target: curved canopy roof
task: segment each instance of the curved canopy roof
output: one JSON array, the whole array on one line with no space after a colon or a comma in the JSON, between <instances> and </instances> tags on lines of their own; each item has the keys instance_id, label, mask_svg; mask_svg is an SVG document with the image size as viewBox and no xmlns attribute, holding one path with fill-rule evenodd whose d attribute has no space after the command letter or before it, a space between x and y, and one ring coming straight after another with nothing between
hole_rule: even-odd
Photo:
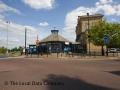
<instances>
[{"instance_id":1,"label":"curved canopy roof","mask_svg":"<svg viewBox=\"0 0 120 90\"><path fill-rule=\"evenodd\" d=\"M52 34L40 41L43 42L49 42L56 41L67 42L71 42L60 35L58 34L58 30L51 30Z\"/></svg>"}]
</instances>

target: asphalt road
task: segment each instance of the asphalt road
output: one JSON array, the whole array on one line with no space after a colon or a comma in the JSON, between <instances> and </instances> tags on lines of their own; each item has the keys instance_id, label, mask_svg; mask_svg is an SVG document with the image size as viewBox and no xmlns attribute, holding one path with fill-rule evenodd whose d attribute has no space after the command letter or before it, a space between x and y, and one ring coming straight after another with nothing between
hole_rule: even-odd
<instances>
[{"instance_id":1,"label":"asphalt road","mask_svg":"<svg viewBox=\"0 0 120 90\"><path fill-rule=\"evenodd\" d=\"M0 90L120 90L120 60L77 60L69 58L64 60L65 59L58 59L42 58L36 59L38 58L15 58L13 59L12 58L8 59L0 60Z\"/></svg>"}]
</instances>

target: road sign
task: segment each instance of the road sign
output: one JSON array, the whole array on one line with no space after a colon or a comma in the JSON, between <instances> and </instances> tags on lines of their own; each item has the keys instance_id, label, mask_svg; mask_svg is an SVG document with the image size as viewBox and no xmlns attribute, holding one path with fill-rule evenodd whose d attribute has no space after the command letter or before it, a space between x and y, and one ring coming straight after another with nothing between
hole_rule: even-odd
<instances>
[{"instance_id":1,"label":"road sign","mask_svg":"<svg viewBox=\"0 0 120 90\"><path fill-rule=\"evenodd\" d=\"M109 40L110 42L109 36L105 35L103 38L104 44L109 44Z\"/></svg>"}]
</instances>

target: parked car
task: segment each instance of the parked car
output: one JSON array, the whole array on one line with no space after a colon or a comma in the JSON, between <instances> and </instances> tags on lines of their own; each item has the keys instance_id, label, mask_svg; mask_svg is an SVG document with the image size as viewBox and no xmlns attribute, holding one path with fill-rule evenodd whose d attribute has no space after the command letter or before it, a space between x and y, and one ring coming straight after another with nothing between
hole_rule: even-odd
<instances>
[{"instance_id":1,"label":"parked car","mask_svg":"<svg viewBox=\"0 0 120 90\"><path fill-rule=\"evenodd\" d=\"M117 48L110 48L109 50L108 48L108 53L116 53L117 52Z\"/></svg>"},{"instance_id":2,"label":"parked car","mask_svg":"<svg viewBox=\"0 0 120 90\"><path fill-rule=\"evenodd\" d=\"M117 48L117 52L120 53L120 48Z\"/></svg>"}]
</instances>

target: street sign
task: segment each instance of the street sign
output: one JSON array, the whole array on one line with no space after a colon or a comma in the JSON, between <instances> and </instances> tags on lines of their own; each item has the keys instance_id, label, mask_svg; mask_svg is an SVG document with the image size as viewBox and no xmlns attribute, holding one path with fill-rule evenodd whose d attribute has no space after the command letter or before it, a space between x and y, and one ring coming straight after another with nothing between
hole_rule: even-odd
<instances>
[{"instance_id":1,"label":"street sign","mask_svg":"<svg viewBox=\"0 0 120 90\"><path fill-rule=\"evenodd\" d=\"M104 45L109 44L110 41L109 36L105 35L103 38L104 44L106 44Z\"/></svg>"}]
</instances>

